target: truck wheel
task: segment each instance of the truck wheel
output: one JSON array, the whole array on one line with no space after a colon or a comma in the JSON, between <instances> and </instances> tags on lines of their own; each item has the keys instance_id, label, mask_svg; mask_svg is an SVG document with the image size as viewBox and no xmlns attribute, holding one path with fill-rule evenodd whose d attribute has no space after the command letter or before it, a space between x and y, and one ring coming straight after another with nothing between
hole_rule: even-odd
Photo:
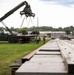
<instances>
[{"instance_id":1,"label":"truck wheel","mask_svg":"<svg viewBox=\"0 0 74 75\"><path fill-rule=\"evenodd\" d=\"M16 43L17 41L17 39L15 37L11 36L8 38L8 42L11 43Z\"/></svg>"}]
</instances>

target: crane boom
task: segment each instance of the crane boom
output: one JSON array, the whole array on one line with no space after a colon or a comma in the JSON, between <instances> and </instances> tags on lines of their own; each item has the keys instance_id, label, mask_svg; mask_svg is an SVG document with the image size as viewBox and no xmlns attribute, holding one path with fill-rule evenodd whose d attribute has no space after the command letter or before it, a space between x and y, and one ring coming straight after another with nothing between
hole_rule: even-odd
<instances>
[{"instance_id":1,"label":"crane boom","mask_svg":"<svg viewBox=\"0 0 74 75\"><path fill-rule=\"evenodd\" d=\"M23 12L25 16L26 15L29 15L26 17L30 16L34 17L35 16L34 13L33 14L29 4L28 5L27 1L24 1L22 2L15 7L9 11L4 15L0 18L0 21L10 33L11 34L13 35L12 31L9 29L3 21L5 19L15 12L17 10L23 6L24 4L25 6L24 11L20 11ZM20 14L23 15L22 13ZM27 12L27 13L26 14L26 12Z\"/></svg>"},{"instance_id":2,"label":"crane boom","mask_svg":"<svg viewBox=\"0 0 74 75\"><path fill-rule=\"evenodd\" d=\"M24 4L28 2L24 1L23 2L19 4L11 10L5 14L5 15L0 18L0 23L2 21L12 14L17 10L24 5L26 5Z\"/></svg>"}]
</instances>

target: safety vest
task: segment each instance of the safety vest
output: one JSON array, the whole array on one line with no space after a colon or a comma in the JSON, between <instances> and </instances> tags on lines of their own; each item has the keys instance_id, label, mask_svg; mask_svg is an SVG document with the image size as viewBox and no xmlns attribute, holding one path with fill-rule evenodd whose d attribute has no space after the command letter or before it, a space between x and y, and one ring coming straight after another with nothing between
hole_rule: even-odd
<instances>
[{"instance_id":1,"label":"safety vest","mask_svg":"<svg viewBox=\"0 0 74 75\"><path fill-rule=\"evenodd\" d=\"M37 36L36 39L39 40L40 40L40 36Z\"/></svg>"}]
</instances>

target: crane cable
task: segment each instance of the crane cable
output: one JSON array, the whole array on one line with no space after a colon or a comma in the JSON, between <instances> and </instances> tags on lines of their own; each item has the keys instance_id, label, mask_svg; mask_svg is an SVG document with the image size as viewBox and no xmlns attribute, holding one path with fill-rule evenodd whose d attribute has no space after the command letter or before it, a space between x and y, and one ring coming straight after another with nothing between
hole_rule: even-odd
<instances>
[{"instance_id":1,"label":"crane cable","mask_svg":"<svg viewBox=\"0 0 74 75\"><path fill-rule=\"evenodd\" d=\"M25 15L21 24L20 28L20 30L24 22L25 18Z\"/></svg>"},{"instance_id":2,"label":"crane cable","mask_svg":"<svg viewBox=\"0 0 74 75\"><path fill-rule=\"evenodd\" d=\"M33 25L34 25L32 20L30 16L30 18L28 22L27 21L27 17L26 19L27 25L29 29L29 26L30 20ZM24 17L22 22L20 28L22 27L25 19L25 17Z\"/></svg>"},{"instance_id":3,"label":"crane cable","mask_svg":"<svg viewBox=\"0 0 74 75\"><path fill-rule=\"evenodd\" d=\"M34 27L33 21L32 20L30 16L31 23L33 24Z\"/></svg>"},{"instance_id":4,"label":"crane cable","mask_svg":"<svg viewBox=\"0 0 74 75\"><path fill-rule=\"evenodd\" d=\"M32 20L30 16L28 23L27 24L27 25L29 29L29 24L31 20L32 25L34 25Z\"/></svg>"}]
</instances>

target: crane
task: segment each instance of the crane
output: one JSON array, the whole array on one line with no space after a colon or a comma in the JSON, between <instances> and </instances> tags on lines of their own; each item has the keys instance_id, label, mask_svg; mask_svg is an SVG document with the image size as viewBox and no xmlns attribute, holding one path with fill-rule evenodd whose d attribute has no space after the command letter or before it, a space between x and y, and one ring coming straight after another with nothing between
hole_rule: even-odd
<instances>
[{"instance_id":1,"label":"crane","mask_svg":"<svg viewBox=\"0 0 74 75\"><path fill-rule=\"evenodd\" d=\"M14 43L18 41L20 38L24 40L23 37L25 36L18 36L13 34L12 32L6 25L3 21L4 20L11 15L20 8L25 5L25 7L22 12L21 10L20 13L21 16L24 15L27 17L35 17L35 13L32 12L31 7L28 3L27 1L24 1L22 2L12 9L5 14L0 18L0 21L10 33L11 35L8 39L8 40L10 43ZM28 37L28 36L27 35L27 37Z\"/></svg>"}]
</instances>

